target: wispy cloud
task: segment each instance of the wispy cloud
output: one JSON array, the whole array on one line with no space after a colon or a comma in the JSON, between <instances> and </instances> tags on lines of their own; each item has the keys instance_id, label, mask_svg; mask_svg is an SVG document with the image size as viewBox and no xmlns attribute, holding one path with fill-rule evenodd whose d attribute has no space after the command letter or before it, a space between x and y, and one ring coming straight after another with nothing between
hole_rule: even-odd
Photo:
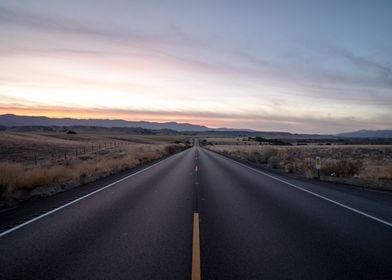
<instances>
[{"instance_id":1,"label":"wispy cloud","mask_svg":"<svg viewBox=\"0 0 392 280\"><path fill-rule=\"evenodd\" d=\"M36 114L41 109L49 114L71 114L110 115L131 118L141 117L151 120L191 120L217 126L244 126L259 129L302 131L341 130L363 127L388 127L392 118L392 60L385 54L376 57L372 54L373 44L359 46L349 41L333 40L335 33L342 38L350 38L338 30L328 33L323 26L311 25L303 14L309 7L287 11L259 4L240 5L241 10L233 10L237 5L218 6L222 14L201 5L196 16L189 7L184 15L183 3L176 3L165 13L146 11L146 3L125 3L120 10L115 4L93 7L87 2L58 3L38 1L35 6L27 2L21 4L11 1L0 2L0 104L3 112L30 112ZM294 13L300 13L297 18L301 31L291 28L286 31L274 17L290 22ZM264 8L263 17L259 17L252 9ZM307 33L315 35L310 43L302 37ZM3 99L11 96L17 97L13 102ZM234 25L229 15L235 15L237 20ZM319 13L320 19L330 19ZM62 9L74 5L74 9ZM367 19L369 25L375 22ZM75 106L74 110L66 109Z\"/></svg>"},{"instance_id":2,"label":"wispy cloud","mask_svg":"<svg viewBox=\"0 0 392 280\"><path fill-rule=\"evenodd\" d=\"M392 68L370 59L369 58L361 57L346 49L335 49L336 53L339 54L346 59L355 66L359 68L359 71L364 70L374 75L374 81L379 84L391 87L392 85ZM369 83L369 80L365 81Z\"/></svg>"}]
</instances>

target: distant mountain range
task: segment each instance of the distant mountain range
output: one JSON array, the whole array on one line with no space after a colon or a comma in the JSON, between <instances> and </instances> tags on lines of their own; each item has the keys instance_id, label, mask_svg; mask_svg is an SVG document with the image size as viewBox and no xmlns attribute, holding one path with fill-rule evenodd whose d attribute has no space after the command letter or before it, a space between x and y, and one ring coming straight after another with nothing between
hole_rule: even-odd
<instances>
[{"instance_id":1,"label":"distant mountain range","mask_svg":"<svg viewBox=\"0 0 392 280\"><path fill-rule=\"evenodd\" d=\"M358 130L360 131L348 132L337 134L337 136L341 137L360 138L392 138L392 130Z\"/></svg>"},{"instance_id":2,"label":"distant mountain range","mask_svg":"<svg viewBox=\"0 0 392 280\"><path fill-rule=\"evenodd\" d=\"M22 116L11 114L0 115L0 126L10 127L31 126L81 126L98 127L113 128L117 127L130 128L140 128L152 130L159 130L166 129L181 132L187 131L192 132L201 132L214 130L215 131L233 131L231 130L251 132L253 130L247 129L239 129L221 128L213 129L205 126L186 123L166 122L161 123L159 122L137 121L128 121L120 119L84 119L62 118L52 118L41 116Z\"/></svg>"},{"instance_id":3,"label":"distant mountain range","mask_svg":"<svg viewBox=\"0 0 392 280\"><path fill-rule=\"evenodd\" d=\"M392 130L362 130L334 135L306 134L297 134L286 132L282 132L256 131L249 129L215 128L210 128L206 126L186 123L168 122L161 123L157 122L139 121L128 121L119 119L115 120L109 119L84 119L62 118L52 118L41 116L22 116L11 114L0 115L0 126L7 127L26 127L22 130L29 129L28 127L89 127L89 131L96 127L111 128L116 129L120 128L152 130L161 130L162 133L186 132L201 134L206 133L210 135L239 136L243 136L254 137L258 136L266 138L295 139L336 139L341 137L350 138L392 138Z\"/></svg>"},{"instance_id":4,"label":"distant mountain range","mask_svg":"<svg viewBox=\"0 0 392 280\"><path fill-rule=\"evenodd\" d=\"M83 119L61 118L52 118L40 116L39 117L31 116L19 116L11 114L7 114L3 115L0 115L0 126L12 127L17 126L79 126L102 127L117 127L140 128L153 130L168 129L178 131L206 131L210 129L206 126L196 125L185 123L167 122L163 123L142 121L128 121L119 119L115 120L109 119Z\"/></svg>"}]
</instances>

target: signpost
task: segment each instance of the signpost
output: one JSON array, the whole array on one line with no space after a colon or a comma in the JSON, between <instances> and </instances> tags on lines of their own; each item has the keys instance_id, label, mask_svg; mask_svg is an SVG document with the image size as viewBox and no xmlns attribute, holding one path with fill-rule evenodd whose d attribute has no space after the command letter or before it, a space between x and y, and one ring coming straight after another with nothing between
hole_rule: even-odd
<instances>
[{"instance_id":1,"label":"signpost","mask_svg":"<svg viewBox=\"0 0 392 280\"><path fill-rule=\"evenodd\" d=\"M317 173L317 178L320 179L320 175L321 163L321 159L318 155L316 158L316 162L315 166Z\"/></svg>"}]
</instances>

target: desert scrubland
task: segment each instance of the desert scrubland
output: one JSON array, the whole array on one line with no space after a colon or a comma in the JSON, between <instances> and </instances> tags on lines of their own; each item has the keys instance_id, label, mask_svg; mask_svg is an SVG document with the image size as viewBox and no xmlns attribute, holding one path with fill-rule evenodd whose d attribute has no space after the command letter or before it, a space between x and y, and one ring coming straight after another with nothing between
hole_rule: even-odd
<instances>
[{"instance_id":1,"label":"desert scrubland","mask_svg":"<svg viewBox=\"0 0 392 280\"><path fill-rule=\"evenodd\" d=\"M185 149L187 140L185 137L176 135L129 135L125 133L107 134L99 133L53 132L4 132L0 133L0 195L3 200L20 200L35 194L48 195L65 189L83 184L163 157Z\"/></svg>"},{"instance_id":2,"label":"desert scrubland","mask_svg":"<svg viewBox=\"0 0 392 280\"><path fill-rule=\"evenodd\" d=\"M237 138L210 138L204 143L206 148L227 155L261 165L267 168L277 169L288 173L295 174L309 178L313 178L317 177L317 172L315 168L315 160L318 155L321 159L321 167L320 171L321 179L330 181L346 183L368 187L390 189L392 190L392 145L345 145L331 144L286 145L274 145L264 144L254 141L247 141Z\"/></svg>"}]
</instances>

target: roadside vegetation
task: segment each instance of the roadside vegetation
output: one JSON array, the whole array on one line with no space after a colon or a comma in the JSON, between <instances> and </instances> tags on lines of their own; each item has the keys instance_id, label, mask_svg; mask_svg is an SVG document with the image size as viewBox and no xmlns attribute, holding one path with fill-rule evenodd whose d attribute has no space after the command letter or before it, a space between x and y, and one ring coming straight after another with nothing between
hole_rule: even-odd
<instances>
[{"instance_id":1,"label":"roadside vegetation","mask_svg":"<svg viewBox=\"0 0 392 280\"><path fill-rule=\"evenodd\" d=\"M262 144L253 141L240 141L227 139L223 142L222 139L207 139L204 143L206 148L227 155L261 165L265 167L275 169L309 178L317 178L317 173L315 166L315 159L317 156L321 157L321 167L320 174L322 180L347 183L369 187L392 189L392 145L288 145L290 146Z\"/></svg>"},{"instance_id":2,"label":"roadside vegetation","mask_svg":"<svg viewBox=\"0 0 392 280\"><path fill-rule=\"evenodd\" d=\"M64 133L37 134L33 133L0 133L0 196L2 201L22 200L34 195L49 195L73 187L132 168L138 165L150 162L185 149L189 144L183 136L163 137L159 136L127 135L112 135L90 134Z\"/></svg>"}]
</instances>

